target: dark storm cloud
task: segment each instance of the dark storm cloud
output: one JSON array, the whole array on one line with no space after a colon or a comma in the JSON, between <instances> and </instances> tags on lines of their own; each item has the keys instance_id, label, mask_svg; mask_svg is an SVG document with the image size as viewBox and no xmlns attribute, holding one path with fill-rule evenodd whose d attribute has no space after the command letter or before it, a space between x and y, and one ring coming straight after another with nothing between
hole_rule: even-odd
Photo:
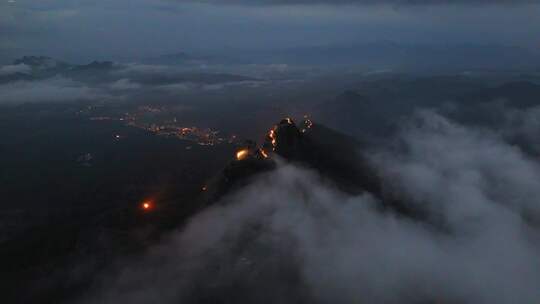
<instances>
[{"instance_id":1,"label":"dark storm cloud","mask_svg":"<svg viewBox=\"0 0 540 304\"><path fill-rule=\"evenodd\" d=\"M540 279L538 228L530 223L523 214L538 216L540 209L536 201L540 194L540 165L491 132L464 127L432 112L419 112L396 139L400 142L401 150L383 150L373 156L374 162L384 179L394 190L432 218L445 223L449 232L444 232L424 223L378 211L374 206L380 202L368 195L350 196L335 189L315 173L289 165L282 166L276 171L260 178L238 193L226 199L227 204L215 206L194 217L186 228L158 247L154 247L145 259L127 264L118 275L105 282L104 287L89 303L143 303L214 302L225 299L232 302L283 303L436 303L536 303L540 298L537 283Z\"/></svg>"}]
</instances>

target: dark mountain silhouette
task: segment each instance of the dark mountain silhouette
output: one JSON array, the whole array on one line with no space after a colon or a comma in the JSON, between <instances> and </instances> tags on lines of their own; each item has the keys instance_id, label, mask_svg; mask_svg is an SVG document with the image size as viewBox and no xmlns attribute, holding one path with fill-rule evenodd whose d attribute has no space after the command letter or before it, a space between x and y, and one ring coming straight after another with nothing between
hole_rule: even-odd
<instances>
[{"instance_id":1,"label":"dark mountain silhouette","mask_svg":"<svg viewBox=\"0 0 540 304\"><path fill-rule=\"evenodd\" d=\"M24 57L14 60L13 64L24 64L29 66L33 68L45 69L56 68L65 68L71 65L64 62L56 60L50 57L44 56L22 56Z\"/></svg>"},{"instance_id":2,"label":"dark mountain silhouette","mask_svg":"<svg viewBox=\"0 0 540 304\"><path fill-rule=\"evenodd\" d=\"M516 81L507 83L491 88L487 88L476 92L462 98L462 101L467 104L475 104L494 101L495 100L504 100L507 105L513 107L522 109L538 105L540 104L540 85L526 81Z\"/></svg>"},{"instance_id":3,"label":"dark mountain silhouette","mask_svg":"<svg viewBox=\"0 0 540 304\"><path fill-rule=\"evenodd\" d=\"M14 61L14 64L24 64L31 67L31 73L27 74L18 73L2 76L0 76L0 83L5 83L22 80L40 80L58 76L66 77L78 81L90 84L102 84L116 81L120 79L127 78L134 82L145 85L164 85L182 83L217 84L222 83L250 81L258 81L256 78L226 73L187 72L183 71L178 71L173 69L159 73L130 71L129 65L107 61L94 61L87 64L78 65L65 63L46 56L25 56ZM124 72L117 73L119 70Z\"/></svg>"},{"instance_id":4,"label":"dark mountain silhouette","mask_svg":"<svg viewBox=\"0 0 540 304\"><path fill-rule=\"evenodd\" d=\"M241 187L258 174L266 172L275 168L277 159L315 170L342 190L352 194L358 194L366 191L380 197L383 195L378 178L360 152L363 146L360 142L353 138L307 119L297 126L292 119L286 118L271 128L264 143L258 148L252 141L238 148L238 153L246 153L247 157L239 157L231 162L215 180L209 185L207 198L210 202L218 200L222 196Z\"/></svg>"},{"instance_id":5,"label":"dark mountain silhouette","mask_svg":"<svg viewBox=\"0 0 540 304\"><path fill-rule=\"evenodd\" d=\"M319 175L333 186L350 195L359 195L363 193L368 193L379 199L380 203L379 207L381 211L395 213L422 221L428 221L426 215L395 196L389 188L382 184L382 181L368 161L365 154L370 152L367 148L367 144L345 134L306 119L298 127L291 118L285 118L270 130L264 143L258 147L251 140L245 145L238 148L237 152L246 151L248 157L235 159L216 177L205 188L204 207L218 201L225 195L241 188L249 183L254 177L276 168L278 160L316 171ZM437 226L441 223L431 223Z\"/></svg>"}]
</instances>

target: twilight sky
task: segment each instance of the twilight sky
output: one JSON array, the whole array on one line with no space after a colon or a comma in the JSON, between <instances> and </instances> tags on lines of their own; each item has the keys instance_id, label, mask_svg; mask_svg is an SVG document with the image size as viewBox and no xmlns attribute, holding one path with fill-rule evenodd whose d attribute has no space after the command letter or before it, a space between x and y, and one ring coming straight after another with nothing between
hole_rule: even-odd
<instances>
[{"instance_id":1,"label":"twilight sky","mask_svg":"<svg viewBox=\"0 0 540 304\"><path fill-rule=\"evenodd\" d=\"M302 46L388 41L411 44L423 43L436 44L499 44L525 47L534 50L540 50L540 1L488 0L316 0L205 0L198 1L166 0L103 0L99 1L81 0L0 0L0 58L5 62L22 55L45 55L77 61L85 61L91 59L126 59L177 52L218 51L225 49L275 49Z\"/></svg>"}]
</instances>

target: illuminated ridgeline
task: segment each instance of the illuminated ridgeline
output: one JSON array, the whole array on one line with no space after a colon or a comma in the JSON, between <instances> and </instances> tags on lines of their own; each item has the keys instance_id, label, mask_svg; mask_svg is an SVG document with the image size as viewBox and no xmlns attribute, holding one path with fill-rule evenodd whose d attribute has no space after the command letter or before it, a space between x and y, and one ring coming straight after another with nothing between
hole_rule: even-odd
<instances>
[{"instance_id":1,"label":"illuminated ridgeline","mask_svg":"<svg viewBox=\"0 0 540 304\"><path fill-rule=\"evenodd\" d=\"M292 119L288 117L283 119L279 124L273 126L267 133L264 144L260 147L256 146L255 142L251 141L247 141L236 153L236 160L241 161L249 158L268 159L272 153L278 153L287 149L292 139L296 139L300 137L301 133L305 133L313 127L313 123L306 114L302 123L302 128L299 132L299 130ZM279 145L283 136L283 142Z\"/></svg>"},{"instance_id":2,"label":"illuminated ridgeline","mask_svg":"<svg viewBox=\"0 0 540 304\"><path fill-rule=\"evenodd\" d=\"M269 158L269 154L263 148L257 147L256 143L250 140L247 141L238 149L235 156L237 161L240 161L248 159L259 159L263 160Z\"/></svg>"},{"instance_id":3,"label":"illuminated ridgeline","mask_svg":"<svg viewBox=\"0 0 540 304\"><path fill-rule=\"evenodd\" d=\"M301 130L302 133L306 133L307 131L313 127L313 123L309 117L308 115L304 115L304 119L303 124Z\"/></svg>"}]
</instances>

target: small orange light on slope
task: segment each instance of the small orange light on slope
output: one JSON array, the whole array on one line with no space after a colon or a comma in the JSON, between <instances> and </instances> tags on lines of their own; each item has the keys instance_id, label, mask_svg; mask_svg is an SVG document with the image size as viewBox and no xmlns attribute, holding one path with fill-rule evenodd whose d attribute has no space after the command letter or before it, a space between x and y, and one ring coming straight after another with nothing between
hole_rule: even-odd
<instances>
[{"instance_id":1,"label":"small orange light on slope","mask_svg":"<svg viewBox=\"0 0 540 304\"><path fill-rule=\"evenodd\" d=\"M268 137L270 138L272 146L273 146L274 149L277 143L276 140L275 127L269 131Z\"/></svg>"},{"instance_id":2,"label":"small orange light on slope","mask_svg":"<svg viewBox=\"0 0 540 304\"><path fill-rule=\"evenodd\" d=\"M146 201L142 203L141 207L144 211L148 211L152 209L153 207L153 205L151 201Z\"/></svg>"},{"instance_id":3,"label":"small orange light on slope","mask_svg":"<svg viewBox=\"0 0 540 304\"><path fill-rule=\"evenodd\" d=\"M246 149L245 149L238 151L236 154L237 161L238 160L242 160L246 158L247 158L248 154L248 150Z\"/></svg>"}]
</instances>

